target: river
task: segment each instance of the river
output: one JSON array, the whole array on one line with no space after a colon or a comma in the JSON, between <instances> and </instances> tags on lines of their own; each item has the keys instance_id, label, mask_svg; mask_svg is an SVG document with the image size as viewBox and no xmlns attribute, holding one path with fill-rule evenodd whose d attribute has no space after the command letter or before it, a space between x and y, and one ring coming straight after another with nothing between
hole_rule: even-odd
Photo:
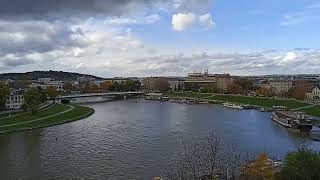
<instances>
[{"instance_id":1,"label":"river","mask_svg":"<svg viewBox=\"0 0 320 180\"><path fill-rule=\"evenodd\" d=\"M182 139L187 142L195 138L205 137L212 132L222 138L225 143L237 146L241 152L255 153L266 151L271 157L283 157L286 152L304 147L320 150L320 142L316 142L295 133L291 132L270 120L270 113L261 112L254 110L242 110L242 111L227 109L220 105L208 104L199 104L191 105L166 102L147 101L142 99L132 100L85 104L95 109L95 114L88 118L74 122L42 129L0 135L0 179L113 179L150 179L154 176L164 175L169 164L175 161L177 149Z\"/></svg>"}]
</instances>

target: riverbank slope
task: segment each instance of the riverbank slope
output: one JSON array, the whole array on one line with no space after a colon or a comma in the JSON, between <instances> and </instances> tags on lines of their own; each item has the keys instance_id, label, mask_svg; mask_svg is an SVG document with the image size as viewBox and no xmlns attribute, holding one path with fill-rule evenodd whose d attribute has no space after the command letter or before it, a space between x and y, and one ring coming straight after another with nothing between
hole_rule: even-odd
<instances>
[{"instance_id":1,"label":"riverbank slope","mask_svg":"<svg viewBox=\"0 0 320 180\"><path fill-rule=\"evenodd\" d=\"M203 93L183 92L181 93L169 93L168 96L173 97L178 97L187 98L185 97L194 98L199 98L199 99L218 103L229 102L233 102L245 105L252 105L264 108L270 109L274 106L285 106L293 110L299 108L306 107L310 106L310 104L300 101L288 99L269 98L263 97L253 97L245 96L231 95L213 94ZM307 114L313 116L320 117L320 106L315 106L311 108L301 109L301 111L303 111Z\"/></svg>"},{"instance_id":2,"label":"riverbank slope","mask_svg":"<svg viewBox=\"0 0 320 180\"><path fill-rule=\"evenodd\" d=\"M0 133L5 133L9 132L26 130L45 127L61 124L82 119L88 117L94 113L94 110L88 107L73 105L55 104L47 109L42 110L34 114L28 112L20 113L10 117L6 117L0 118Z\"/></svg>"}]
</instances>

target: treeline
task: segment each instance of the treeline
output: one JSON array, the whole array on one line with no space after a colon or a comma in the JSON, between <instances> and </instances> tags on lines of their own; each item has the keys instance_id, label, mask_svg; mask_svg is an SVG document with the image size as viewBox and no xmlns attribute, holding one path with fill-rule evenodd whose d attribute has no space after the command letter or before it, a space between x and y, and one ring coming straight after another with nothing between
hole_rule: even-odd
<instances>
[{"instance_id":1,"label":"treeline","mask_svg":"<svg viewBox=\"0 0 320 180\"><path fill-rule=\"evenodd\" d=\"M52 78L57 80L68 81L76 81L78 77L91 77L96 79L97 80L102 80L103 78L95 76L84 74L67 72L59 71L32 71L34 72L18 73L8 73L0 74L0 80L12 79L13 80L36 80L40 78Z\"/></svg>"},{"instance_id":2,"label":"treeline","mask_svg":"<svg viewBox=\"0 0 320 180\"><path fill-rule=\"evenodd\" d=\"M235 146L229 146L225 144L222 139L217 137L212 134L204 139L198 139L191 143L187 144L182 142L178 154L177 161L168 169L167 178L171 180L217 180L215 179L227 180L231 179L236 180L316 180L320 179L320 172L318 169L320 166L320 153L318 152L306 149L300 149L297 151L287 153L284 159L281 163L268 158L268 154L264 152L253 158L246 154L246 155L241 154Z\"/></svg>"},{"instance_id":3,"label":"treeline","mask_svg":"<svg viewBox=\"0 0 320 180\"><path fill-rule=\"evenodd\" d=\"M130 79L118 82L116 81L112 83L104 82L100 83L100 85L95 84L97 83L91 82L81 82L77 85L74 85L70 82L65 82L63 86L63 88L66 92L75 91L80 91L85 93L88 92L101 92L116 91L120 92L133 91L137 91L141 90L141 85L140 81L128 80Z\"/></svg>"}]
</instances>

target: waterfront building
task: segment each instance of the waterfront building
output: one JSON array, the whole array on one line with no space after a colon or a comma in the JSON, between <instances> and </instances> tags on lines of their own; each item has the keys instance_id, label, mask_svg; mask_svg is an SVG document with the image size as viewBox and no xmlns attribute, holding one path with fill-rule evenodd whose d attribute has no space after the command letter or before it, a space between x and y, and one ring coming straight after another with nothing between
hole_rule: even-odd
<instances>
[{"instance_id":1,"label":"waterfront building","mask_svg":"<svg viewBox=\"0 0 320 180\"><path fill-rule=\"evenodd\" d=\"M7 99L6 106L7 109L21 109L23 104L24 104L24 90L20 89L18 90L14 90L10 92L10 94Z\"/></svg>"},{"instance_id":2,"label":"waterfront building","mask_svg":"<svg viewBox=\"0 0 320 180\"><path fill-rule=\"evenodd\" d=\"M315 87L312 91L311 93L306 93L306 99L318 102L320 102L320 89L317 87Z\"/></svg>"}]
</instances>

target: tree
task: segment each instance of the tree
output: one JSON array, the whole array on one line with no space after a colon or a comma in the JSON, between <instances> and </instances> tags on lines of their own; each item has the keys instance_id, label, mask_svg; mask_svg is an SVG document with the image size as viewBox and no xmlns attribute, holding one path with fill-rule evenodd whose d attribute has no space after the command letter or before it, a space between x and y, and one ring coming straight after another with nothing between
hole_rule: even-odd
<instances>
[{"instance_id":1,"label":"tree","mask_svg":"<svg viewBox=\"0 0 320 180\"><path fill-rule=\"evenodd\" d=\"M227 93L232 94L241 94L242 92L242 87L239 85L235 83L230 84L227 88Z\"/></svg>"},{"instance_id":2,"label":"tree","mask_svg":"<svg viewBox=\"0 0 320 180\"><path fill-rule=\"evenodd\" d=\"M63 85L63 89L66 91L72 91L74 88L71 82L65 82Z\"/></svg>"},{"instance_id":3,"label":"tree","mask_svg":"<svg viewBox=\"0 0 320 180\"><path fill-rule=\"evenodd\" d=\"M110 86L112 86L112 81L105 81L100 84L100 89L105 92L107 92L108 91Z\"/></svg>"},{"instance_id":4,"label":"tree","mask_svg":"<svg viewBox=\"0 0 320 180\"><path fill-rule=\"evenodd\" d=\"M217 93L218 91L215 85L213 84L209 84L205 85L202 89L201 87L201 92L204 93Z\"/></svg>"},{"instance_id":5,"label":"tree","mask_svg":"<svg viewBox=\"0 0 320 180\"><path fill-rule=\"evenodd\" d=\"M186 83L185 86L185 91L188 91L199 92L200 88L200 85L197 83Z\"/></svg>"},{"instance_id":6,"label":"tree","mask_svg":"<svg viewBox=\"0 0 320 180\"><path fill-rule=\"evenodd\" d=\"M155 82L155 89L160 92L163 93L167 92L170 88L170 85L167 79L163 78L158 78Z\"/></svg>"},{"instance_id":7,"label":"tree","mask_svg":"<svg viewBox=\"0 0 320 180\"><path fill-rule=\"evenodd\" d=\"M9 87L3 83L0 83L0 111L2 111L6 110L6 104L10 91Z\"/></svg>"},{"instance_id":8,"label":"tree","mask_svg":"<svg viewBox=\"0 0 320 180\"><path fill-rule=\"evenodd\" d=\"M274 178L275 170L274 170L272 162L269 161L266 153L261 153L256 159L245 164L242 170L242 177L244 177L244 179L253 180L273 180Z\"/></svg>"},{"instance_id":9,"label":"tree","mask_svg":"<svg viewBox=\"0 0 320 180\"><path fill-rule=\"evenodd\" d=\"M217 179L236 179L239 175L240 164L241 160L240 155L235 147L229 148L224 144L221 138L217 137L213 134L212 134L207 137L203 139L196 139L193 143L187 144L182 141L182 147L178 153L178 159L173 168L169 169L168 178L174 180L185 180L206 179L210 180Z\"/></svg>"},{"instance_id":10,"label":"tree","mask_svg":"<svg viewBox=\"0 0 320 180\"><path fill-rule=\"evenodd\" d=\"M261 87L256 91L256 95L258 96L262 96L265 97L269 96L270 93L268 92L270 92L268 88L262 87Z\"/></svg>"},{"instance_id":11,"label":"tree","mask_svg":"<svg viewBox=\"0 0 320 180\"><path fill-rule=\"evenodd\" d=\"M48 97L50 100L54 100L58 95L58 93L56 87L52 86L50 86L46 89L46 93Z\"/></svg>"},{"instance_id":12,"label":"tree","mask_svg":"<svg viewBox=\"0 0 320 180\"><path fill-rule=\"evenodd\" d=\"M40 87L37 87L37 91L38 89L40 96L39 94L40 98L40 99L42 103L46 102L48 98L47 97L47 92Z\"/></svg>"},{"instance_id":13,"label":"tree","mask_svg":"<svg viewBox=\"0 0 320 180\"><path fill-rule=\"evenodd\" d=\"M247 78L239 78L235 80L234 83L235 84L239 85L244 92L247 93L248 91L253 89L253 85L252 81Z\"/></svg>"},{"instance_id":14,"label":"tree","mask_svg":"<svg viewBox=\"0 0 320 180\"><path fill-rule=\"evenodd\" d=\"M27 90L24 96L25 102L28 110L30 110L31 114L33 114L38 111L39 106L41 102L40 91L39 93L38 89L34 88L31 88Z\"/></svg>"},{"instance_id":15,"label":"tree","mask_svg":"<svg viewBox=\"0 0 320 180\"><path fill-rule=\"evenodd\" d=\"M291 152L287 154L284 160L284 166L282 170L278 173L276 174L276 178L280 180L316 180L320 179L320 173L319 169L320 165L320 153L318 152L306 149L301 149L296 152Z\"/></svg>"},{"instance_id":16,"label":"tree","mask_svg":"<svg viewBox=\"0 0 320 180\"><path fill-rule=\"evenodd\" d=\"M95 83L89 82L91 83L87 83L84 88L86 92L91 91L98 91L99 89L99 85L98 87Z\"/></svg>"}]
</instances>

